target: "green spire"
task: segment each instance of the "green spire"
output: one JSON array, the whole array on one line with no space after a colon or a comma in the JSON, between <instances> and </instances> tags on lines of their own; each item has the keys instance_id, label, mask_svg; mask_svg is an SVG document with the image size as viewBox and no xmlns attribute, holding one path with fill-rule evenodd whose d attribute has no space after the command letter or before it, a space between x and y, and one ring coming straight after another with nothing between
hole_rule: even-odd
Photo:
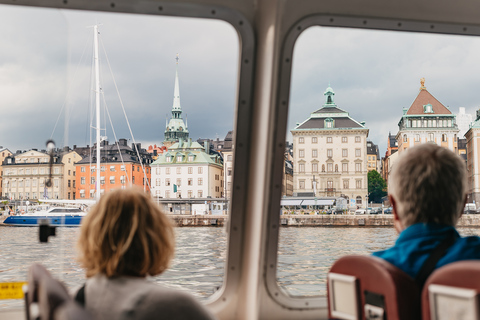
<instances>
[{"instance_id":1,"label":"green spire","mask_svg":"<svg viewBox=\"0 0 480 320\"><path fill-rule=\"evenodd\" d=\"M329 85L329 86L324 93L325 99L325 104L322 106L327 107L336 107L336 105L334 102L334 96L335 94L333 90L330 86L330 82Z\"/></svg>"}]
</instances>

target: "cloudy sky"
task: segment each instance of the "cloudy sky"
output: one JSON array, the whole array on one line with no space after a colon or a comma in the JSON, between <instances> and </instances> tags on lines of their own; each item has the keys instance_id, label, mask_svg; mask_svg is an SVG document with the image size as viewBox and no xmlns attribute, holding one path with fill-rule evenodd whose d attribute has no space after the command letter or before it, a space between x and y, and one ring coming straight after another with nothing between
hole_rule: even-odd
<instances>
[{"instance_id":1,"label":"cloudy sky","mask_svg":"<svg viewBox=\"0 0 480 320\"><path fill-rule=\"evenodd\" d=\"M58 145L85 145L90 143L89 131L92 100L91 76L93 31L89 26L100 22L100 51L102 87L117 137L131 139L113 81L115 80L136 140L144 145L162 143L166 117L170 114L173 98L176 53L181 54L179 67L181 104L187 119L191 138L223 138L233 126L239 45L236 31L226 23L212 20L128 15L5 6L0 6L0 105L3 111L0 129L0 144L11 150L41 148L52 134ZM409 107L418 93L420 77L426 77L426 88L455 114L460 106L473 114L480 105L480 69L479 58L480 42L477 38L452 36L315 27L307 30L301 35L295 47L291 91L289 128L293 129L296 122L302 122L314 111L322 106L324 99L323 93L330 82L336 94L335 99L338 106L348 111L355 120L364 121L370 130L369 138L380 146L381 153L385 152L388 132L396 133L403 107ZM108 139L114 141L113 132L103 112ZM68 133L64 130L67 121Z\"/></svg>"}]
</instances>

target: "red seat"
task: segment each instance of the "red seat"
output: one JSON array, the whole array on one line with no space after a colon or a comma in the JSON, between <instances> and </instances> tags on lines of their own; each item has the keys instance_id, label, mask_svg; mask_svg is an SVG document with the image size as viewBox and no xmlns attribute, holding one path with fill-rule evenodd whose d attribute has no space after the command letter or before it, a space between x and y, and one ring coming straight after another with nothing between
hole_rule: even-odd
<instances>
[{"instance_id":1,"label":"red seat","mask_svg":"<svg viewBox=\"0 0 480 320\"><path fill-rule=\"evenodd\" d=\"M329 319L367 319L366 314L373 318L373 313L380 316L374 319L402 320L406 319L410 320L421 319L420 302L420 292L417 285L413 279L401 270L382 259L371 256L345 256L336 261L330 269L327 286L329 314Z\"/></svg>"},{"instance_id":2,"label":"red seat","mask_svg":"<svg viewBox=\"0 0 480 320\"><path fill-rule=\"evenodd\" d=\"M467 260L448 264L436 270L426 281L422 294L422 311L423 319L437 319L440 312L445 318L458 320L465 319L480 319L478 300L477 296L480 292L480 260Z\"/></svg>"}]
</instances>

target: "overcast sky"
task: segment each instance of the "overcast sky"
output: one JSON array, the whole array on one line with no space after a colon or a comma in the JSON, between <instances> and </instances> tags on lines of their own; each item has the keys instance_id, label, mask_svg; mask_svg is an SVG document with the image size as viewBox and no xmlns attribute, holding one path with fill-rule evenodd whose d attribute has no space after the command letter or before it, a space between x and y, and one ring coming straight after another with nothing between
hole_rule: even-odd
<instances>
[{"instance_id":1,"label":"overcast sky","mask_svg":"<svg viewBox=\"0 0 480 320\"><path fill-rule=\"evenodd\" d=\"M93 31L87 27L100 22L100 52L102 85L108 109L113 121L117 137L131 139L123 114L105 55L105 50L136 141L145 145L163 142L166 116L170 116L173 99L176 53L180 54L179 68L181 105L187 119L191 138L223 138L233 126L239 47L237 33L226 23L213 20L129 15L5 6L0 6L0 104L2 108L1 145L13 151L44 147L45 142L52 134L58 145L89 145L89 125L92 100L91 75ZM329 83L335 91L335 103L358 121L366 121L370 139L380 146L381 154L385 152L388 132L396 133L403 108L411 105L418 93L420 78L425 77L427 90L454 113L462 106L472 115L480 104L480 66L479 62L480 42L477 38L453 36L314 27L307 30L301 35L295 47L290 104L289 131L323 105L323 94ZM107 135L110 141L114 140L112 129L107 121ZM68 114L69 132L64 134L65 114Z\"/></svg>"}]
</instances>

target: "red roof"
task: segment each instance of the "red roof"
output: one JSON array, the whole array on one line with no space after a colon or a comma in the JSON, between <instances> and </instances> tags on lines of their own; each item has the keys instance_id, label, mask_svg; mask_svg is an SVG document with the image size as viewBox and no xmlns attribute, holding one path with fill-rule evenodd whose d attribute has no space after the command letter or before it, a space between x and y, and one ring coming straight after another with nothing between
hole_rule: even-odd
<instances>
[{"instance_id":1,"label":"red roof","mask_svg":"<svg viewBox=\"0 0 480 320\"><path fill-rule=\"evenodd\" d=\"M433 110L433 114L452 114L450 110L449 110L441 103L431 94L425 89L421 90L416 98L410 107L407 113L408 115L427 114L431 113L424 113L424 105L431 104Z\"/></svg>"}]
</instances>

